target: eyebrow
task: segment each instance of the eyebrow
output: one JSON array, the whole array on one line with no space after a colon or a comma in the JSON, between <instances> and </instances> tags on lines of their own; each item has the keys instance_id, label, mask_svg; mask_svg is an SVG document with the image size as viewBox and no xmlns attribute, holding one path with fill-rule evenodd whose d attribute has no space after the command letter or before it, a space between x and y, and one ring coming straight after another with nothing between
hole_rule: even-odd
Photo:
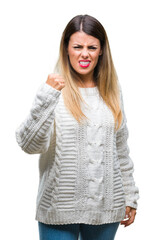
<instances>
[{"instance_id":1,"label":"eyebrow","mask_svg":"<svg viewBox=\"0 0 155 240\"><path fill-rule=\"evenodd\" d=\"M92 46L98 47L99 46L95 44L92 44L88 45L89 46L87 47ZM73 43L73 45L75 45L82 46L82 45L77 43Z\"/></svg>"}]
</instances>

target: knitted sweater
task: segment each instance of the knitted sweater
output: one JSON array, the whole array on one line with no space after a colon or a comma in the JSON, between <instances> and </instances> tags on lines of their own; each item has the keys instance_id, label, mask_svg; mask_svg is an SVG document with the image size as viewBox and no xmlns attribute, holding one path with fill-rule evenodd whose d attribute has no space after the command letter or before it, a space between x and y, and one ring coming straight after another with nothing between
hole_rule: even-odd
<instances>
[{"instance_id":1,"label":"knitted sweater","mask_svg":"<svg viewBox=\"0 0 155 240\"><path fill-rule=\"evenodd\" d=\"M127 144L128 132L123 104L122 92L121 95L121 106L123 113L123 121L120 129L114 132L114 119L112 113L100 96L97 87L89 88L79 88L81 94L87 104L81 104L82 110L88 118L82 125L78 123L65 107L61 91L57 90L44 82L38 90L30 112L27 117L16 130L16 138L19 145L26 153L33 154L39 154L39 163L40 177L36 207L36 220L48 224L59 224L80 223L91 224L95 225L120 221L124 219L126 206L137 208L137 200L139 197L139 191L135 184L133 176L133 163L129 155L129 149Z\"/></svg>"}]
</instances>

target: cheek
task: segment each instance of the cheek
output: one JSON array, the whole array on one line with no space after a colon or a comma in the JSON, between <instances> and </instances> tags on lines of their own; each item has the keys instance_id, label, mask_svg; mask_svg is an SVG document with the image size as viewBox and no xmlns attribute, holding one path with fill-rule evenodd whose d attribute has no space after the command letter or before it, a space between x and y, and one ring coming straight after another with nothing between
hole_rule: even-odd
<instances>
[{"instance_id":1,"label":"cheek","mask_svg":"<svg viewBox=\"0 0 155 240\"><path fill-rule=\"evenodd\" d=\"M99 54L95 54L93 57L95 65L97 63L99 58Z\"/></svg>"},{"instance_id":2,"label":"cheek","mask_svg":"<svg viewBox=\"0 0 155 240\"><path fill-rule=\"evenodd\" d=\"M76 57L76 54L72 53L71 55L70 53L70 58L73 59L77 58Z\"/></svg>"},{"instance_id":3,"label":"cheek","mask_svg":"<svg viewBox=\"0 0 155 240\"><path fill-rule=\"evenodd\" d=\"M78 55L74 53L70 53L69 56L70 62L74 64L77 62Z\"/></svg>"}]
</instances>

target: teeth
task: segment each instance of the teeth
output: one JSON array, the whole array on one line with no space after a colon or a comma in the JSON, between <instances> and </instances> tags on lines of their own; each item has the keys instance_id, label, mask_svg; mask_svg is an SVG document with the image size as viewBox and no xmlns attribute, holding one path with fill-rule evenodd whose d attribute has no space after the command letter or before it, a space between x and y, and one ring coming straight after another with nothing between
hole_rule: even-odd
<instances>
[{"instance_id":1,"label":"teeth","mask_svg":"<svg viewBox=\"0 0 155 240\"><path fill-rule=\"evenodd\" d=\"M89 61L87 62L80 61L80 64L85 66L89 64L90 62Z\"/></svg>"}]
</instances>

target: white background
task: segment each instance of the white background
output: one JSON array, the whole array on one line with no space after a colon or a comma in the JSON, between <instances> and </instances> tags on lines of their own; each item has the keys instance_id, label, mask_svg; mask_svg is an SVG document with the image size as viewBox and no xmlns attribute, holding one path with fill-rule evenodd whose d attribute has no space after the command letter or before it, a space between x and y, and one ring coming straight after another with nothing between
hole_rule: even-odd
<instances>
[{"instance_id":1,"label":"white background","mask_svg":"<svg viewBox=\"0 0 155 240\"><path fill-rule=\"evenodd\" d=\"M52 72L58 56L59 45L62 32L69 20L76 15L81 14L88 14L97 18L103 25L107 32L114 62L123 91L125 109L128 121L130 155L134 162L135 169L134 176L136 184L139 188L140 192L140 198L138 202L138 208L135 223L126 228L120 226L116 236L116 240L140 239L147 236L150 240L154 234L154 201L155 197L154 190L155 175L154 171L155 153L154 128L155 118L154 114L155 90L155 68L154 64L155 48L155 39L154 26L155 18L153 0L127 0L104 0L100 1L94 0L85 1L81 0L75 1L29 0L25 1L19 0L10 1L6 0L0 3L0 87L0 103L1 119L0 130L1 152L0 187L0 217L1 239L17 239L15 240L39 239L37 221L35 221L35 208L38 183L38 155L30 155L23 152L19 147L15 138L15 130L28 114L37 90L42 82L46 81L48 74Z\"/></svg>"}]
</instances>

